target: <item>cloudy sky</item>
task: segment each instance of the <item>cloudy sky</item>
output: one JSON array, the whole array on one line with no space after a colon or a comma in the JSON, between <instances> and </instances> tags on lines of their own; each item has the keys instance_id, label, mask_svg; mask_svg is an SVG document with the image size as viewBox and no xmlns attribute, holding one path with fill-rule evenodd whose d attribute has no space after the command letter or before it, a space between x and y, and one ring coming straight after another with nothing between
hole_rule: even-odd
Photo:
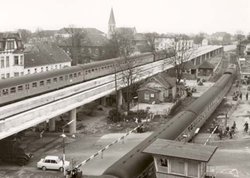
<instances>
[{"instance_id":1,"label":"cloudy sky","mask_svg":"<svg viewBox=\"0 0 250 178\"><path fill-rule=\"evenodd\" d=\"M138 32L151 32L155 31L159 33L173 32L178 33L194 33L203 32L212 33L218 31L226 31L232 33L241 30L246 33L250 32L250 0L0 0L1 4L0 17L0 31L15 30L22 28L28 29L34 31L38 28L45 29L58 29L72 25L79 27L94 27L107 33L107 25L111 7L113 7L115 16L116 23L118 27L136 27Z\"/></svg>"}]
</instances>

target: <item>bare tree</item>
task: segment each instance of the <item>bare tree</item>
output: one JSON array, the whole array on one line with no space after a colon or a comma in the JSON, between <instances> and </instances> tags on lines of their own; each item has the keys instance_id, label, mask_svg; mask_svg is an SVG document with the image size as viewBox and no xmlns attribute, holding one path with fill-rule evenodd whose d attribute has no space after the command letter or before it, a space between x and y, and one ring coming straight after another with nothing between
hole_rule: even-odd
<instances>
[{"instance_id":1,"label":"bare tree","mask_svg":"<svg viewBox=\"0 0 250 178\"><path fill-rule=\"evenodd\" d=\"M72 60L73 58L72 65L77 65L81 59L82 56L81 53L82 44L86 37L86 30L85 32L83 28L76 28L72 25L71 25L68 27L64 28L64 31L70 36L64 40L68 46L70 50L70 53ZM84 51L85 53L85 50Z\"/></svg>"},{"instance_id":2,"label":"bare tree","mask_svg":"<svg viewBox=\"0 0 250 178\"><path fill-rule=\"evenodd\" d=\"M147 41L147 44L149 48L150 52L152 52L154 56L154 60L155 58L156 54L155 43L155 39L160 35L154 32L152 33L147 33L146 32L145 37Z\"/></svg>"},{"instance_id":3,"label":"bare tree","mask_svg":"<svg viewBox=\"0 0 250 178\"><path fill-rule=\"evenodd\" d=\"M175 38L175 44L172 49L174 54L172 59L173 59L174 68L176 73L177 83L178 85L183 77L183 73L185 68L186 61L187 63L189 59L190 58L194 51L193 49L188 46L187 41L188 40L184 40L181 38Z\"/></svg>"},{"instance_id":4,"label":"bare tree","mask_svg":"<svg viewBox=\"0 0 250 178\"><path fill-rule=\"evenodd\" d=\"M18 29L18 32L21 36L21 38L24 43L28 43L32 36L32 32L26 29Z\"/></svg>"}]
</instances>

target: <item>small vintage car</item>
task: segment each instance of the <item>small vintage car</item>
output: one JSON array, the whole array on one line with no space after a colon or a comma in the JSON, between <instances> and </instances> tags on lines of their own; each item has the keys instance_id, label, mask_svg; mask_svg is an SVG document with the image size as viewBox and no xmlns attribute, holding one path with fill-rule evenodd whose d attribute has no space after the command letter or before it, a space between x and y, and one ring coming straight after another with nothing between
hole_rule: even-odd
<instances>
[{"instance_id":1,"label":"small vintage car","mask_svg":"<svg viewBox=\"0 0 250 178\"><path fill-rule=\"evenodd\" d=\"M70 163L69 161L65 161L63 165L63 160L61 159L57 156L46 156L43 160L43 158L38 162L37 163L37 168L40 168L45 171L47 169L54 170L58 170L62 172L64 169L64 167L66 171L69 167Z\"/></svg>"}]
</instances>

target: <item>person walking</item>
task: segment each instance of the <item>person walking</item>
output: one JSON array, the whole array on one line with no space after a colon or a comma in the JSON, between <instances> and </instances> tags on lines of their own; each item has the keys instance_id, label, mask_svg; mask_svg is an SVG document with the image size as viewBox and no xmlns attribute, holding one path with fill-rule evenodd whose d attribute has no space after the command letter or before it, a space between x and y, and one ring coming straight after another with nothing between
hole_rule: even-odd
<instances>
[{"instance_id":1,"label":"person walking","mask_svg":"<svg viewBox=\"0 0 250 178\"><path fill-rule=\"evenodd\" d=\"M244 125L244 130L247 134L248 130L248 122L246 121Z\"/></svg>"},{"instance_id":2,"label":"person walking","mask_svg":"<svg viewBox=\"0 0 250 178\"><path fill-rule=\"evenodd\" d=\"M239 96L242 101L242 94L241 91Z\"/></svg>"},{"instance_id":3,"label":"person walking","mask_svg":"<svg viewBox=\"0 0 250 178\"><path fill-rule=\"evenodd\" d=\"M246 94L246 100L248 100L248 91Z\"/></svg>"}]
</instances>

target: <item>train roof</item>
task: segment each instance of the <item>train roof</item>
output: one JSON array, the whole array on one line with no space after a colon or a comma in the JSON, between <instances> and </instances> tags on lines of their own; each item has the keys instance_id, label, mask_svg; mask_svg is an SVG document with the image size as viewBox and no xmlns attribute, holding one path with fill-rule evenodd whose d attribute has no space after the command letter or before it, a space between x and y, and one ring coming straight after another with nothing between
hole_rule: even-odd
<instances>
[{"instance_id":1,"label":"train roof","mask_svg":"<svg viewBox=\"0 0 250 178\"><path fill-rule=\"evenodd\" d=\"M63 69L53 70L50 71L33 74L26 75L18 77L1 80L0 81L0 87L3 88L7 88L13 86L17 86L22 84L29 83L35 81L43 80L47 78L64 75L68 73L72 73L77 72L81 70L81 67L77 66L72 66L74 67L68 67Z\"/></svg>"}]
</instances>

